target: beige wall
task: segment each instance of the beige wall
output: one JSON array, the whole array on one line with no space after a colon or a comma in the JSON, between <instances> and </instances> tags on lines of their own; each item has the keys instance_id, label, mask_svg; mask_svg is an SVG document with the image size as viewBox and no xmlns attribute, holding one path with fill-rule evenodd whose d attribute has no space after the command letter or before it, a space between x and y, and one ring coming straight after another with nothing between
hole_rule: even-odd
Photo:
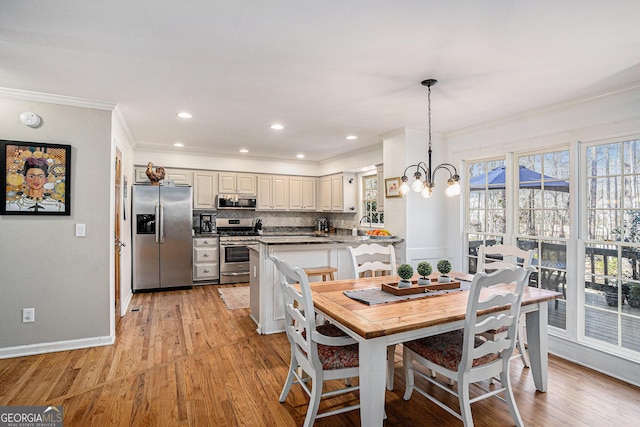
<instances>
[{"instance_id":1,"label":"beige wall","mask_svg":"<svg viewBox=\"0 0 640 427\"><path fill-rule=\"evenodd\" d=\"M110 251L111 245L110 200L112 191L111 164L111 112L104 106L92 108L61 105L51 100L41 102L0 96L0 139L68 144L72 146L71 179L70 183L71 216L0 216L0 278L2 294L0 298L0 357L65 348L71 348L110 342ZM22 125L18 116L24 111L32 111L41 116L43 123L34 129ZM35 323L22 323L22 308L35 308ZM86 237L75 237L76 223L86 224Z\"/></svg>"}]
</instances>

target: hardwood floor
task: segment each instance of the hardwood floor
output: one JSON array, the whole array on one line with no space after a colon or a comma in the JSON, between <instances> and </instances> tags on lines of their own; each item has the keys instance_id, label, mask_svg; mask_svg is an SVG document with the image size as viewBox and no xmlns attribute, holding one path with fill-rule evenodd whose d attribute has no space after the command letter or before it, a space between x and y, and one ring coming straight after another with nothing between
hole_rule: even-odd
<instances>
[{"instance_id":1,"label":"hardwood floor","mask_svg":"<svg viewBox=\"0 0 640 427\"><path fill-rule=\"evenodd\" d=\"M0 406L47 405L64 405L64 426L300 426L304 420L308 398L296 384L285 403L279 404L278 397L288 369L289 347L285 334L258 335L248 309L227 310L217 291L218 286L199 286L192 289L133 295L132 307L140 306L140 311L128 313L120 323L116 344L109 346L0 360ZM527 426L637 426L640 409L640 389L550 355L549 370L549 392L537 393L528 370L517 360L512 361L512 381L521 415ZM386 394L386 426L461 426L460 422L417 393L408 401L403 401L404 379L401 368L401 350L397 350L395 390ZM472 405L476 426L512 425L506 405L493 398ZM317 426L359 426L359 413L354 411L316 421ZM321 411L336 402L322 401Z\"/></svg>"}]
</instances>

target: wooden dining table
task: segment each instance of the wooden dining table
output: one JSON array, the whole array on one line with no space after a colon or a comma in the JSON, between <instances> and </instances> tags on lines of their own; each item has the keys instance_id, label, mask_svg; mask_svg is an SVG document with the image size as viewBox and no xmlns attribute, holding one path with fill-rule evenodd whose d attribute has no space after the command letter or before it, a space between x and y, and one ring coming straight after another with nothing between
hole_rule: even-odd
<instances>
[{"instance_id":1,"label":"wooden dining table","mask_svg":"<svg viewBox=\"0 0 640 427\"><path fill-rule=\"evenodd\" d=\"M362 426L382 426L384 414L387 346L445 332L463 328L469 292L461 291L389 303L369 305L346 296L344 292L371 288L380 289L383 284L396 284L401 279L397 276L382 276L378 277L310 283L316 311L346 332L359 343L359 355L360 413ZM548 343L547 338L548 302L563 296L558 292L526 286L520 312L526 314L527 338L531 369L536 389L542 392L547 390ZM454 278L466 279L466 284L462 281L462 288L469 287L472 276L458 273L451 273ZM483 299L486 292L499 293L510 285L494 285L490 290L483 290Z\"/></svg>"}]
</instances>

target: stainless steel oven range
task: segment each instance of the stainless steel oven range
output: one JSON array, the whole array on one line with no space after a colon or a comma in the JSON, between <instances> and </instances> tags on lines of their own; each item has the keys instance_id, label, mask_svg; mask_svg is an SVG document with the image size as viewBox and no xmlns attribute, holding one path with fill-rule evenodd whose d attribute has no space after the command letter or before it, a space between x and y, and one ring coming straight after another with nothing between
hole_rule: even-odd
<instances>
[{"instance_id":1,"label":"stainless steel oven range","mask_svg":"<svg viewBox=\"0 0 640 427\"><path fill-rule=\"evenodd\" d=\"M258 233L254 230L253 221L249 219L216 218L216 227L220 237L220 284L240 283L249 282L249 274L250 270L249 261L249 247L258 247L257 239Z\"/></svg>"}]
</instances>

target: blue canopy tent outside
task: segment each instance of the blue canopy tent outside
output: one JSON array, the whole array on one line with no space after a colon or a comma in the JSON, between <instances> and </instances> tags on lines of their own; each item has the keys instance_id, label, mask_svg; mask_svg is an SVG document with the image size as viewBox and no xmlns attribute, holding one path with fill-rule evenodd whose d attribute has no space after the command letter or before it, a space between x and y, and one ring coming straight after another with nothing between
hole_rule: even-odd
<instances>
[{"instance_id":1,"label":"blue canopy tent outside","mask_svg":"<svg viewBox=\"0 0 640 427\"><path fill-rule=\"evenodd\" d=\"M537 172L520 165L519 170L519 188L528 189L541 189L543 180L544 180L544 188L552 191L569 192L569 183ZM504 189L506 180L506 171L504 165L493 169L486 174L475 176L470 179L469 188L472 191L476 190L495 189Z\"/></svg>"},{"instance_id":2,"label":"blue canopy tent outside","mask_svg":"<svg viewBox=\"0 0 640 427\"><path fill-rule=\"evenodd\" d=\"M560 179L544 175L520 165L519 170L519 189L538 190L544 189L550 191L569 193L569 183ZM498 190L505 190L506 174L505 166L500 166L489 171L486 175L484 174L472 177L469 182L469 191ZM529 209L527 217L527 227L530 233L534 234L534 225L533 210ZM529 198L529 206L533 206L534 191L530 191Z\"/></svg>"}]
</instances>

